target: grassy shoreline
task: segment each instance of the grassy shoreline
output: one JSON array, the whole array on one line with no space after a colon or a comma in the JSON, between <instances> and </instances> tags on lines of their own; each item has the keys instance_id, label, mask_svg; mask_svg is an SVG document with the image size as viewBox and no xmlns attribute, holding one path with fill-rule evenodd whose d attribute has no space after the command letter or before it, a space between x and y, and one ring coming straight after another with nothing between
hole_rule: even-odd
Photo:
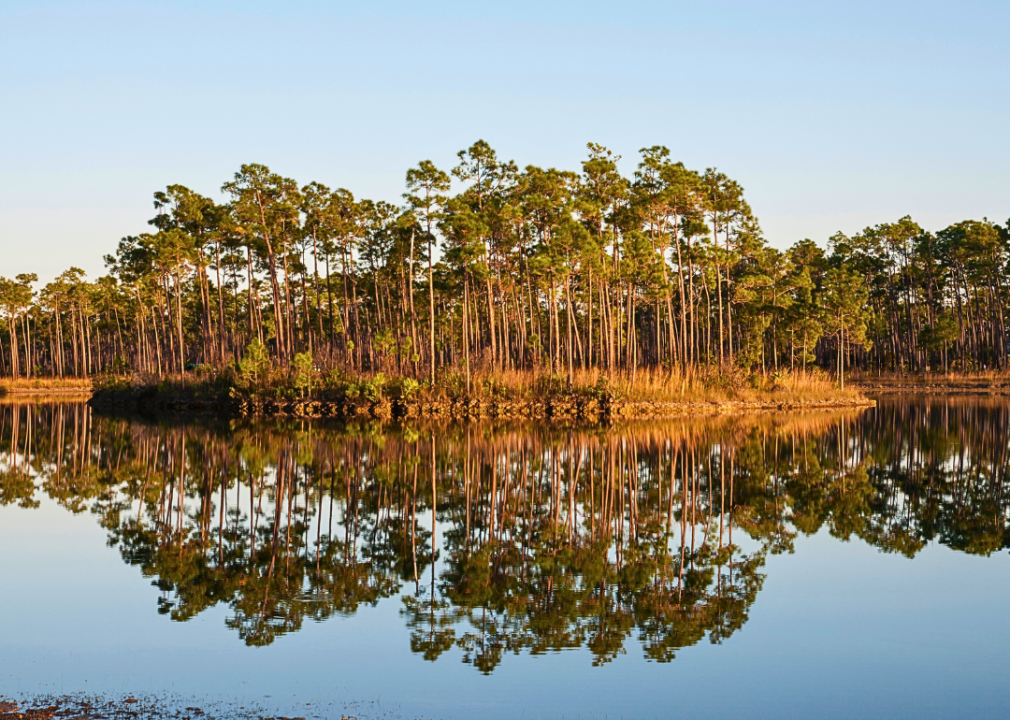
<instances>
[{"instance_id":1,"label":"grassy shoreline","mask_svg":"<svg viewBox=\"0 0 1010 720\"><path fill-rule=\"evenodd\" d=\"M856 389L839 390L827 376L818 372L763 376L735 372L685 376L674 373L640 372L634 376L587 371L574 374L570 385L567 377L543 373L509 371L471 376L468 388L458 373L443 374L433 388L410 377L385 376L381 373L352 376L335 372L306 382L290 375L269 374L253 378L230 371L158 378L133 376L100 379L90 403L96 408L152 412L189 412L239 416L255 416L412 418L423 417L450 419L491 418L590 422L756 412L772 410L865 407L875 404Z\"/></svg>"},{"instance_id":2,"label":"grassy shoreline","mask_svg":"<svg viewBox=\"0 0 1010 720\"><path fill-rule=\"evenodd\" d=\"M89 378L23 378L13 379L0 379L0 395L29 394L90 394L93 390L93 380Z\"/></svg>"},{"instance_id":3,"label":"grassy shoreline","mask_svg":"<svg viewBox=\"0 0 1010 720\"><path fill-rule=\"evenodd\" d=\"M909 394L993 395L1010 395L1010 373L990 371L977 373L893 373L853 375L850 380L851 384L862 391L876 395Z\"/></svg>"}]
</instances>

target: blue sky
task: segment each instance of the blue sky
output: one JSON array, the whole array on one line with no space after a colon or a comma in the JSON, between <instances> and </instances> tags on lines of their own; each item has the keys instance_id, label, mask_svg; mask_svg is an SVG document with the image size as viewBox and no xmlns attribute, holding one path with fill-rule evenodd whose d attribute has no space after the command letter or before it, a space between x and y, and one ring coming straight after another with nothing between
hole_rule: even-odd
<instances>
[{"instance_id":1,"label":"blue sky","mask_svg":"<svg viewBox=\"0 0 1010 720\"><path fill-rule=\"evenodd\" d=\"M1006 40L1010 3L982 2L683 2L335 3L313 2L0 2L0 276L34 270L44 281L74 263L95 277L120 237L145 230L153 191L178 182L213 197L243 162L260 162L287 176L347 188L360 197L398 200L406 168L426 157L449 169L457 151L481 137L517 163L577 169L589 140L621 153L624 172L632 173L640 147L663 143L691 168L716 167L741 182L770 242L782 248L806 236L822 244L837 229L848 233L909 214L931 230L968 217L1005 221L1010 215L1010 56Z\"/></svg>"}]
</instances>

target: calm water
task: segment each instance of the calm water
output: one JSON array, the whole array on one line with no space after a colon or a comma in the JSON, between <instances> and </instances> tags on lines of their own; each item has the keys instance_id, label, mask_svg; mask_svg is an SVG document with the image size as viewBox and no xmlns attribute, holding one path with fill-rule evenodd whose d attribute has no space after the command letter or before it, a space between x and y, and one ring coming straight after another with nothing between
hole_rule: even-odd
<instances>
[{"instance_id":1,"label":"calm water","mask_svg":"<svg viewBox=\"0 0 1010 720\"><path fill-rule=\"evenodd\" d=\"M1008 518L1010 405L985 400L905 398L862 413L767 416L634 425L589 431L514 425L354 425L103 417L76 403L0 403L0 695L52 692L167 693L259 704L290 715L306 705L365 717L614 718L1005 717L1010 709L1010 572Z\"/></svg>"}]
</instances>

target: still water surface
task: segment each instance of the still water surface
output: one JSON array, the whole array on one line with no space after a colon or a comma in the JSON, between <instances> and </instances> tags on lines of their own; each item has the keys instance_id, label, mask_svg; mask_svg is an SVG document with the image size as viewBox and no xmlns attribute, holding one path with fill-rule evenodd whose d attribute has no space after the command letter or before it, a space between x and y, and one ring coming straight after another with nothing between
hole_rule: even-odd
<instances>
[{"instance_id":1,"label":"still water surface","mask_svg":"<svg viewBox=\"0 0 1010 720\"><path fill-rule=\"evenodd\" d=\"M292 715L307 702L367 717L762 717L1005 717L1010 704L1010 580L1007 483L1010 405L986 400L904 398L865 412L707 419L584 430L528 425L401 425L104 417L79 403L0 403L0 692L174 693L258 703Z\"/></svg>"}]
</instances>

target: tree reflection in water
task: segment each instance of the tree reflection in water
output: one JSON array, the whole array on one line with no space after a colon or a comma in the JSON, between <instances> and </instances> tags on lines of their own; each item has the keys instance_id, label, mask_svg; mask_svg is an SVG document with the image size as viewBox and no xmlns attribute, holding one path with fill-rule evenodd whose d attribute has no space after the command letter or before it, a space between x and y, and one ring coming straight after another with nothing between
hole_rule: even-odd
<instances>
[{"instance_id":1,"label":"tree reflection in water","mask_svg":"<svg viewBox=\"0 0 1010 720\"><path fill-rule=\"evenodd\" d=\"M96 416L82 403L7 403L0 406L0 503L34 509L44 495L74 513L93 512L126 562L137 567L159 587L158 611L182 622L221 602L231 607L228 623L248 645L267 645L286 632L399 595L412 650L432 661L454 647L481 672L490 673L506 654L587 648L596 664L612 661L635 636L648 659L664 662L705 638L718 644L743 625L762 585L766 555L792 551L795 536L827 528L835 538L857 537L885 551L913 556L932 539L968 553L988 554L1007 546L1007 506L1002 490L1006 478L1009 406L995 402L937 399L887 402L862 414L752 416L583 429L528 425L408 425L146 420Z\"/></svg>"}]
</instances>

